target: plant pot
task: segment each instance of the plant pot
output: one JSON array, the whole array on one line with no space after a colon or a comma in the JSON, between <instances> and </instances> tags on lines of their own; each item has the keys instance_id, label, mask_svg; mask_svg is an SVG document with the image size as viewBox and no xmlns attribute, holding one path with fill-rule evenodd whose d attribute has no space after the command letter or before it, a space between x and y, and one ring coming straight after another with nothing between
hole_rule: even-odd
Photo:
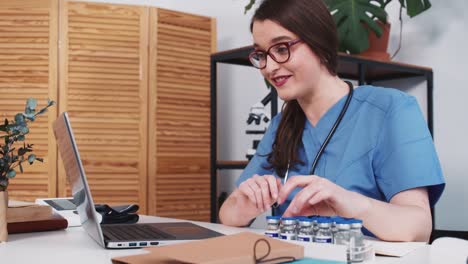
<instances>
[{"instance_id":1,"label":"plant pot","mask_svg":"<svg viewBox=\"0 0 468 264\"><path fill-rule=\"evenodd\" d=\"M6 242L8 237L7 222L7 218L8 198L8 192L6 191L0 191L0 243L2 242Z\"/></svg>"},{"instance_id":2,"label":"plant pot","mask_svg":"<svg viewBox=\"0 0 468 264\"><path fill-rule=\"evenodd\" d=\"M391 27L389 23L384 24L378 20L377 23L383 30L382 34L379 39L373 31L369 29L369 49L359 54L359 55L367 57L373 59L386 61L390 61L390 56L387 51L389 40L390 31L390 27Z\"/></svg>"}]
</instances>

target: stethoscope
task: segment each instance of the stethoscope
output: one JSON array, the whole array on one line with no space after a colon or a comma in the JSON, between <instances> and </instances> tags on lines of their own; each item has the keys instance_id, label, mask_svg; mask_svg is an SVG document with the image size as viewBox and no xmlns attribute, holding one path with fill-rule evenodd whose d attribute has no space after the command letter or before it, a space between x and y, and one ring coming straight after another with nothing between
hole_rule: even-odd
<instances>
[{"instance_id":1,"label":"stethoscope","mask_svg":"<svg viewBox=\"0 0 468 264\"><path fill-rule=\"evenodd\" d=\"M348 81L344 81L348 84L349 88L349 92L347 98L343 107L338 117L321 146L314 159L309 175L314 175L317 164L324 151L330 140L334 134L337 128L341 122L343 118L343 117L347 111L350 103L353 96L354 89L353 88L353 84ZM283 183L286 183L289 173L290 166L288 161L288 165L284 178ZM274 205L273 203L273 208L277 208L278 206L276 202Z\"/></svg>"}]
</instances>

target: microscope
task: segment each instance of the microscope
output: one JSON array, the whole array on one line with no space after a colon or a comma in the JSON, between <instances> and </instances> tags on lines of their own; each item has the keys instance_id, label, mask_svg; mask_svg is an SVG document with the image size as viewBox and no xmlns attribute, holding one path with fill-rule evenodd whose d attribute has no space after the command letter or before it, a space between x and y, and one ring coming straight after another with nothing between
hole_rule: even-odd
<instances>
[{"instance_id":1,"label":"microscope","mask_svg":"<svg viewBox=\"0 0 468 264\"><path fill-rule=\"evenodd\" d=\"M259 102L254 104L250 109L249 115L247 121L247 125L250 127L254 126L253 128L249 128L246 130L246 134L255 135L261 135L265 134L266 130L266 126L262 127L264 128L258 127L263 123L267 123L271 120L268 114L265 110L265 106L270 102L273 96L271 91ZM261 139L254 139L253 141L252 148L249 148L246 153L246 158L249 160L254 156L258 145Z\"/></svg>"}]
</instances>

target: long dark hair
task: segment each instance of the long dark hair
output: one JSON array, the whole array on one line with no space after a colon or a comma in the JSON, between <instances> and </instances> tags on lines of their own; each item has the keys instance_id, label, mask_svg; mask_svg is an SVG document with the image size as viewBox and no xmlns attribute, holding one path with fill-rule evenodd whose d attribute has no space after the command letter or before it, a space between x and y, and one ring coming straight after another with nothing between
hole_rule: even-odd
<instances>
[{"instance_id":1,"label":"long dark hair","mask_svg":"<svg viewBox=\"0 0 468 264\"><path fill-rule=\"evenodd\" d=\"M250 27L252 32L253 24L256 21L271 20L297 35L303 41L307 44L320 60L321 64L325 66L331 75L336 76L337 64L338 37L335 23L328 9L323 0L264 0L256 11L252 19ZM277 130L275 139L272 148L272 152L268 154L267 160L271 164L268 169L274 168L279 177L283 177L289 164L291 168L295 168L297 164L305 164L299 159L298 150L301 143L306 117L297 100L292 100L287 102L283 106L281 119Z\"/></svg>"}]
</instances>

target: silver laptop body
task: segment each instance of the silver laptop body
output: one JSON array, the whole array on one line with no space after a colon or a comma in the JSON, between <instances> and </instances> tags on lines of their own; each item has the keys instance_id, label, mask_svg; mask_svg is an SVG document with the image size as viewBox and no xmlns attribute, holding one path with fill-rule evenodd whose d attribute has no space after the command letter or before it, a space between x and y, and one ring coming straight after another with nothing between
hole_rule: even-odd
<instances>
[{"instance_id":1,"label":"silver laptop body","mask_svg":"<svg viewBox=\"0 0 468 264\"><path fill-rule=\"evenodd\" d=\"M115 224L101 225L101 216L95 210L94 204L74 136L67 113L63 112L54 123L54 133L58 144L58 148L63 161L68 181L71 187L74 202L83 227L86 231L97 243L106 248L135 248L152 246L185 240L193 240L221 236L222 234L188 222L178 222L137 224Z\"/></svg>"}]
</instances>

